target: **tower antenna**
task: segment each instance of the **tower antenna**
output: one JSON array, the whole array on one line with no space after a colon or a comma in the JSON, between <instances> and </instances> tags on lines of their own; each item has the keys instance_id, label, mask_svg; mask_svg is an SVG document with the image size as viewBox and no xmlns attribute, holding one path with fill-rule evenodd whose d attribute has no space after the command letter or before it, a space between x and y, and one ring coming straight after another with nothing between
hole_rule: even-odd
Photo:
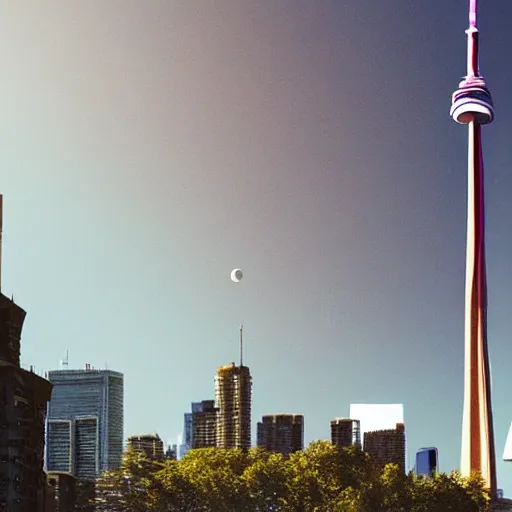
<instances>
[{"instance_id":1,"label":"tower antenna","mask_svg":"<svg viewBox=\"0 0 512 512\"><path fill-rule=\"evenodd\" d=\"M240 367L244 366L243 365L243 325L241 325L240 330Z\"/></svg>"}]
</instances>

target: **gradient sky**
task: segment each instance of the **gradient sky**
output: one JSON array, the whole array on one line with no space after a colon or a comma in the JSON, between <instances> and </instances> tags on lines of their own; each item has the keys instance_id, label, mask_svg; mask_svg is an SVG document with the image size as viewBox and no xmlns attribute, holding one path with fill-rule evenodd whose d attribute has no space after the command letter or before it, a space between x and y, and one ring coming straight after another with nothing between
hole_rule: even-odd
<instances>
[{"instance_id":1,"label":"gradient sky","mask_svg":"<svg viewBox=\"0 0 512 512\"><path fill-rule=\"evenodd\" d=\"M178 435L191 401L212 398L215 368L238 358L238 328L243 321L246 333L245 360L254 375L254 425L263 413L294 412L306 415L306 441L329 437L329 420L348 415L349 403L403 402L410 454L421 446L437 446L443 472L459 466L463 387L463 322L466 210L466 130L449 119L450 98L464 72L468 1L422 0L220 0L214 1L118 0L82 2L30 0L4 3L0 20L0 190L4 195L3 291L28 311L22 343L22 362L53 370L69 348L70 367L107 366L125 374L125 433L156 431L166 440ZM489 331L497 455L501 459L512 412L511 401L512 329L512 158L510 145L512 72L506 36L512 16L512 2L480 1L481 68L496 101L497 121L483 130L486 174ZM499 462L499 486L512 496L512 463ZM229 272L240 266L246 275L238 286L229 281Z\"/></svg>"}]
</instances>

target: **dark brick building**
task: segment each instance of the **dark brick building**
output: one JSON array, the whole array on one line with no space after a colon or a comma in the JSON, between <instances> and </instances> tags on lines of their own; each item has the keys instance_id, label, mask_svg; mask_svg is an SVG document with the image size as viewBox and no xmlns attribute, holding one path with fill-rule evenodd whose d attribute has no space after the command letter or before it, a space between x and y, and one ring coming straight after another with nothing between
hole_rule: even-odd
<instances>
[{"instance_id":1,"label":"dark brick building","mask_svg":"<svg viewBox=\"0 0 512 512\"><path fill-rule=\"evenodd\" d=\"M389 463L397 464L405 473L405 429L403 423L397 423L395 429L383 430L364 433L364 451L369 454L373 463L379 466L383 466Z\"/></svg>"},{"instance_id":2,"label":"dark brick building","mask_svg":"<svg viewBox=\"0 0 512 512\"><path fill-rule=\"evenodd\" d=\"M0 510L12 512L39 512L44 510L46 479L43 469L44 437L44 428L47 403L50 398L52 386L49 382L31 371L26 371L20 367L20 338L26 312L5 295L0 294Z\"/></svg>"},{"instance_id":3,"label":"dark brick building","mask_svg":"<svg viewBox=\"0 0 512 512\"><path fill-rule=\"evenodd\" d=\"M266 415L262 417L262 421L257 424L257 446L270 451L275 451L287 455L294 452L302 450L304 445L304 416L295 414L278 414L274 415Z\"/></svg>"}]
</instances>

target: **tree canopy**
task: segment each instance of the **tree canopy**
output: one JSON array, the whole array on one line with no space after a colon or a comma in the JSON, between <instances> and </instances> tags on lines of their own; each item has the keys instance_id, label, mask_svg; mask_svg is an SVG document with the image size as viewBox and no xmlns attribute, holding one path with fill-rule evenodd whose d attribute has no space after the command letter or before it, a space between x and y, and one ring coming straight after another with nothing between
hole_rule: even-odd
<instances>
[{"instance_id":1,"label":"tree canopy","mask_svg":"<svg viewBox=\"0 0 512 512\"><path fill-rule=\"evenodd\" d=\"M340 450L325 440L313 443L305 450L286 457L258 449L247 451L210 448L192 450L181 460L156 461L145 458L143 454L131 451L126 452L122 468L118 471L105 473L98 483L97 504L112 512L190 512L203 511L226 512L375 512L379 511L402 512L473 512L489 510L489 497L482 480L477 474L465 479L458 473L440 474L430 478L403 473L395 464L380 469L373 466L367 454L354 446Z\"/></svg>"}]
</instances>

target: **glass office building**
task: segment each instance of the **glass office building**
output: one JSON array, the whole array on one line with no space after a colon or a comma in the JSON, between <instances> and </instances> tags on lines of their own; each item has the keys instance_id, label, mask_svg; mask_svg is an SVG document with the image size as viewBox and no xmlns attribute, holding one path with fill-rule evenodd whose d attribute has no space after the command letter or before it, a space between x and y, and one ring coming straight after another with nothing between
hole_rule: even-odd
<instances>
[{"instance_id":1,"label":"glass office building","mask_svg":"<svg viewBox=\"0 0 512 512\"><path fill-rule=\"evenodd\" d=\"M431 477L439 471L438 452L437 448L433 447L426 448L420 448L416 454L416 458L415 469L417 475L425 475Z\"/></svg>"},{"instance_id":2,"label":"glass office building","mask_svg":"<svg viewBox=\"0 0 512 512\"><path fill-rule=\"evenodd\" d=\"M68 472L82 480L92 480L105 470L120 468L123 450L123 399L124 391L123 374L114 371L93 369L87 364L85 370L59 370L49 372L49 380L53 386L52 396L48 406L46 460L47 471L59 471Z\"/></svg>"}]
</instances>

